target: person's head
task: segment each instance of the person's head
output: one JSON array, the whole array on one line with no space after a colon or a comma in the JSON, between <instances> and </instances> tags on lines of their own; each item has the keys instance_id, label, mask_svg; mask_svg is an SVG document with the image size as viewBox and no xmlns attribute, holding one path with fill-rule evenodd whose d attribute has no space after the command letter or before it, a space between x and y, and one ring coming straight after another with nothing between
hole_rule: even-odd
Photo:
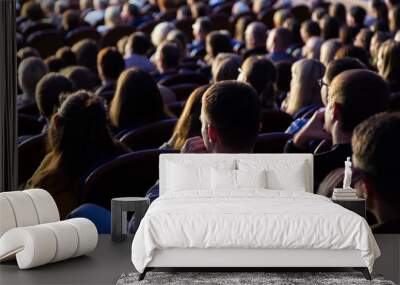
<instances>
[{"instance_id":1,"label":"person's head","mask_svg":"<svg viewBox=\"0 0 400 285\"><path fill-rule=\"evenodd\" d=\"M353 27L360 27L364 26L364 22L366 15L366 10L360 6L352 6L349 11L347 15L347 22L348 26Z\"/></svg>"},{"instance_id":2,"label":"person's head","mask_svg":"<svg viewBox=\"0 0 400 285\"><path fill-rule=\"evenodd\" d=\"M118 6L110 6L106 8L104 16L104 22L106 26L111 27L115 27L122 23L120 7Z\"/></svg>"},{"instance_id":3,"label":"person's head","mask_svg":"<svg viewBox=\"0 0 400 285\"><path fill-rule=\"evenodd\" d=\"M287 29L283 28L276 28L278 29L274 29L269 32L267 40L266 47L269 52L285 52L290 46L292 42L291 36L291 32Z\"/></svg>"},{"instance_id":4,"label":"person's head","mask_svg":"<svg viewBox=\"0 0 400 285\"><path fill-rule=\"evenodd\" d=\"M235 54L227 53L219 53L212 63L212 72L213 82L218 82L228 80L235 80L238 76L240 67L242 63L241 57Z\"/></svg>"},{"instance_id":5,"label":"person's head","mask_svg":"<svg viewBox=\"0 0 400 285\"><path fill-rule=\"evenodd\" d=\"M388 9L385 3L381 0L373 0L370 2L370 6L372 14L375 16L378 22L387 22L388 20Z\"/></svg>"},{"instance_id":6,"label":"person's head","mask_svg":"<svg viewBox=\"0 0 400 285\"><path fill-rule=\"evenodd\" d=\"M18 68L18 82L19 86L24 93L26 95L32 98L34 98L36 86L39 81L48 71L47 67L43 60L37 57L28 57L21 62Z\"/></svg>"},{"instance_id":7,"label":"person's head","mask_svg":"<svg viewBox=\"0 0 400 285\"><path fill-rule=\"evenodd\" d=\"M321 92L322 103L326 106L328 102L328 88L332 82L335 77L341 73L347 70L358 69L368 69L362 62L355 58L345 57L345 58L333 60L327 65L325 73L322 81Z\"/></svg>"},{"instance_id":8,"label":"person's head","mask_svg":"<svg viewBox=\"0 0 400 285\"><path fill-rule=\"evenodd\" d=\"M264 57L260 56L250 56L243 62L240 74L238 80L249 84L256 90L260 97L262 107L266 108L270 108L274 105L275 101L276 86L275 86L277 78L277 71L273 63L269 60Z\"/></svg>"},{"instance_id":9,"label":"person's head","mask_svg":"<svg viewBox=\"0 0 400 285\"><path fill-rule=\"evenodd\" d=\"M343 4L339 2L334 2L336 3L332 3L329 8L329 15L337 20L341 26L345 24L346 24L346 8Z\"/></svg>"},{"instance_id":10,"label":"person's head","mask_svg":"<svg viewBox=\"0 0 400 285\"><path fill-rule=\"evenodd\" d=\"M137 127L142 125L160 120L166 117L163 100L156 83L152 76L148 73L142 70L134 68L130 68L122 72L118 80L115 94L112 100L109 114L111 123L115 128L122 129Z\"/></svg>"},{"instance_id":11,"label":"person's head","mask_svg":"<svg viewBox=\"0 0 400 285\"><path fill-rule=\"evenodd\" d=\"M274 13L273 20L274 26L275 28L279 28L283 26L284 21L289 18L292 17L291 11L288 9L279 9Z\"/></svg>"},{"instance_id":12,"label":"person's head","mask_svg":"<svg viewBox=\"0 0 400 285\"><path fill-rule=\"evenodd\" d=\"M59 167L69 175L80 175L84 172L100 159L99 155L103 155L106 153L109 155L114 154L115 146L109 131L107 123L107 115L105 103L101 98L86 91L78 91L67 97L56 114L51 119L48 135L49 149L55 155L55 159L53 167Z\"/></svg>"},{"instance_id":13,"label":"person's head","mask_svg":"<svg viewBox=\"0 0 400 285\"><path fill-rule=\"evenodd\" d=\"M245 40L245 32L248 25L254 20L251 16L247 15L243 15L239 17L235 24L234 29L234 36L236 40L240 42L244 42Z\"/></svg>"},{"instance_id":14,"label":"person's head","mask_svg":"<svg viewBox=\"0 0 400 285\"><path fill-rule=\"evenodd\" d=\"M19 61L21 61L29 57L36 57L40 58L40 56L39 52L35 49L31 47L25 47L20 49L19 49L17 53L17 57Z\"/></svg>"},{"instance_id":15,"label":"person's head","mask_svg":"<svg viewBox=\"0 0 400 285\"><path fill-rule=\"evenodd\" d=\"M77 89L82 89L90 91L93 91L97 84L95 74L88 69L88 68L81 66L71 66L61 70L60 73L72 81L75 85Z\"/></svg>"},{"instance_id":16,"label":"person's head","mask_svg":"<svg viewBox=\"0 0 400 285\"><path fill-rule=\"evenodd\" d=\"M333 60L337 51L341 46L341 42L337 39L330 39L326 41L321 45L320 54L320 61L326 66Z\"/></svg>"},{"instance_id":17,"label":"person's head","mask_svg":"<svg viewBox=\"0 0 400 285\"><path fill-rule=\"evenodd\" d=\"M202 100L201 118L202 124L202 135L204 143L208 152L213 153L247 153L252 152L256 141L260 126L260 110L261 110L259 97L256 92L250 85L236 81L223 81L211 85L204 94Z\"/></svg>"},{"instance_id":18,"label":"person's head","mask_svg":"<svg viewBox=\"0 0 400 285\"><path fill-rule=\"evenodd\" d=\"M81 11L89 10L93 9L93 0L80 0L79 3L79 7Z\"/></svg>"},{"instance_id":19,"label":"person's head","mask_svg":"<svg viewBox=\"0 0 400 285\"><path fill-rule=\"evenodd\" d=\"M109 3L108 4L108 0L93 0L93 5L95 10L105 10L107 7Z\"/></svg>"},{"instance_id":20,"label":"person's head","mask_svg":"<svg viewBox=\"0 0 400 285\"><path fill-rule=\"evenodd\" d=\"M40 5L40 4L35 1L28 1L24 3L21 10L21 16L26 18L32 21L40 21L44 16L43 11Z\"/></svg>"},{"instance_id":21,"label":"person's head","mask_svg":"<svg viewBox=\"0 0 400 285\"><path fill-rule=\"evenodd\" d=\"M125 64L122 56L119 52L115 47L108 47L103 49L98 53L97 60L97 64L99 76L103 82L108 80L116 81L121 73L125 68Z\"/></svg>"},{"instance_id":22,"label":"person's head","mask_svg":"<svg viewBox=\"0 0 400 285\"><path fill-rule=\"evenodd\" d=\"M369 117L377 113L385 111L388 106L389 100L389 88L385 81L377 73L367 70L360 70L348 70L341 73L334 78L328 89L328 103L326 107L325 114L324 127L326 131L332 134L336 132L351 135L356 126Z\"/></svg>"},{"instance_id":23,"label":"person's head","mask_svg":"<svg viewBox=\"0 0 400 285\"><path fill-rule=\"evenodd\" d=\"M70 2L67 0L59 0L55 2L55 5L54 9L55 13L59 16L62 16L66 10L67 11L70 7Z\"/></svg>"},{"instance_id":24,"label":"person's head","mask_svg":"<svg viewBox=\"0 0 400 285\"><path fill-rule=\"evenodd\" d=\"M343 27L342 25L339 31L339 38L342 43L342 44L347 45L353 44L355 38L358 32L357 28L351 28L348 26L344 25Z\"/></svg>"},{"instance_id":25,"label":"person's head","mask_svg":"<svg viewBox=\"0 0 400 285\"><path fill-rule=\"evenodd\" d=\"M74 65L76 65L76 58L75 54L71 49L70 47L66 46L63 47L57 50L56 55L56 56L64 61L66 67Z\"/></svg>"},{"instance_id":26,"label":"person's head","mask_svg":"<svg viewBox=\"0 0 400 285\"><path fill-rule=\"evenodd\" d=\"M206 38L206 48L207 54L211 59L215 58L218 54L219 53L230 53L232 50L231 40L229 36L227 34L220 31L214 31L210 33L209 33Z\"/></svg>"},{"instance_id":27,"label":"person's head","mask_svg":"<svg viewBox=\"0 0 400 285\"><path fill-rule=\"evenodd\" d=\"M211 18L205 17L199 17L201 18L197 18L192 28L193 28L193 33L194 39L201 41L205 41L206 38L209 32L210 33L212 30L212 23L210 19Z\"/></svg>"},{"instance_id":28,"label":"person's head","mask_svg":"<svg viewBox=\"0 0 400 285\"><path fill-rule=\"evenodd\" d=\"M48 73L38 82L35 95L38 108L41 115L49 121L52 115L57 112L57 110L60 105L60 96L72 93L75 89L74 83L70 80L60 74L56 73Z\"/></svg>"},{"instance_id":29,"label":"person's head","mask_svg":"<svg viewBox=\"0 0 400 285\"><path fill-rule=\"evenodd\" d=\"M371 39L370 43L370 47L369 51L371 56L371 60L373 65L376 66L378 58L378 55L379 49L383 42L384 42L389 39L390 39L390 35L386 33L378 31L376 32L375 32Z\"/></svg>"},{"instance_id":30,"label":"person's head","mask_svg":"<svg viewBox=\"0 0 400 285\"><path fill-rule=\"evenodd\" d=\"M40 4L41 8L43 12L46 16L51 16L54 12L54 1L50 0L42 0Z\"/></svg>"},{"instance_id":31,"label":"person's head","mask_svg":"<svg viewBox=\"0 0 400 285\"><path fill-rule=\"evenodd\" d=\"M321 37L325 40L338 38L339 34L339 30L340 26L338 21L334 18L327 15L320 20Z\"/></svg>"},{"instance_id":32,"label":"person's head","mask_svg":"<svg viewBox=\"0 0 400 285\"><path fill-rule=\"evenodd\" d=\"M183 110L177 122L172 136L173 140L173 148L179 150L182 148L185 142L188 138L201 135L201 122L200 118L202 102L202 96L209 86L210 85L204 85L195 89L188 98L186 102Z\"/></svg>"},{"instance_id":33,"label":"person's head","mask_svg":"<svg viewBox=\"0 0 400 285\"><path fill-rule=\"evenodd\" d=\"M297 113L301 109L312 104L321 104L320 87L317 81L322 78L324 74L325 68L322 63L316 60L312 59L303 59L296 62L292 65L292 78L290 84L290 91L284 105L284 109L288 114L293 115Z\"/></svg>"},{"instance_id":34,"label":"person's head","mask_svg":"<svg viewBox=\"0 0 400 285\"><path fill-rule=\"evenodd\" d=\"M400 191L398 191L398 162L400 158L400 152L398 147L400 144L400 113L382 113L373 116L360 124L355 130L352 138L353 162L355 168L362 173L362 181L360 188L362 197L366 199L368 209L375 215L379 223L384 221L399 217L399 209L398 205L400 198ZM386 211L392 214L397 213L396 217L382 213Z\"/></svg>"},{"instance_id":35,"label":"person's head","mask_svg":"<svg viewBox=\"0 0 400 285\"><path fill-rule=\"evenodd\" d=\"M168 34L171 30L175 29L175 25L173 23L169 22L161 22L155 26L151 34L151 40L154 46L158 47L166 38Z\"/></svg>"},{"instance_id":36,"label":"person's head","mask_svg":"<svg viewBox=\"0 0 400 285\"><path fill-rule=\"evenodd\" d=\"M207 16L209 11L208 12L208 7L202 2L197 2L192 5L190 5L192 17L194 19L198 19L198 18Z\"/></svg>"},{"instance_id":37,"label":"person's head","mask_svg":"<svg viewBox=\"0 0 400 285\"><path fill-rule=\"evenodd\" d=\"M87 39L85 39L78 42L72 46L72 50L75 54L76 56L77 64L83 66L87 68L91 71L96 74L97 72L97 56L99 49L99 47L97 43L93 40Z\"/></svg>"},{"instance_id":38,"label":"person's head","mask_svg":"<svg viewBox=\"0 0 400 285\"><path fill-rule=\"evenodd\" d=\"M231 13L233 14L231 15L239 15L245 13L250 12L250 8L245 2L241 1L236 1L232 7Z\"/></svg>"},{"instance_id":39,"label":"person's head","mask_svg":"<svg viewBox=\"0 0 400 285\"><path fill-rule=\"evenodd\" d=\"M152 44L150 39L145 33L141 32L136 32L132 34L128 37L126 49L128 57L130 55L136 54L144 56L148 56L147 55L152 47Z\"/></svg>"},{"instance_id":40,"label":"person's head","mask_svg":"<svg viewBox=\"0 0 400 285\"><path fill-rule=\"evenodd\" d=\"M361 47L357 47L353 45L344 45L336 52L335 59L338 59L346 57L351 57L355 58L359 60L366 65L369 66L369 57L368 53L365 49Z\"/></svg>"},{"instance_id":41,"label":"person's head","mask_svg":"<svg viewBox=\"0 0 400 285\"><path fill-rule=\"evenodd\" d=\"M192 15L190 7L186 5L182 5L184 6L179 7L177 11L177 14L176 19L179 20L190 20L192 19Z\"/></svg>"},{"instance_id":42,"label":"person's head","mask_svg":"<svg viewBox=\"0 0 400 285\"><path fill-rule=\"evenodd\" d=\"M266 0L255 0L251 3L253 3L252 8L252 10L255 15L259 15L261 12L269 10L272 6L273 4L272 2L274 1Z\"/></svg>"},{"instance_id":43,"label":"person's head","mask_svg":"<svg viewBox=\"0 0 400 285\"><path fill-rule=\"evenodd\" d=\"M164 42L158 46L155 57L156 59L156 63L158 70L162 73L169 71L177 71L181 60L182 55L181 54L181 50L178 44L174 42L170 41L166 41Z\"/></svg>"},{"instance_id":44,"label":"person's head","mask_svg":"<svg viewBox=\"0 0 400 285\"><path fill-rule=\"evenodd\" d=\"M286 19L284 23L283 24L283 28L284 28L288 29L291 33L292 42L298 45L302 44L302 40L300 32L300 26L301 28L299 21L292 17L287 19Z\"/></svg>"},{"instance_id":45,"label":"person's head","mask_svg":"<svg viewBox=\"0 0 400 285\"><path fill-rule=\"evenodd\" d=\"M323 42L323 39L319 37L311 37L313 38L309 38L304 46L303 45L302 52L302 56L305 58L310 59L314 59L319 60L320 58L320 52L321 46Z\"/></svg>"},{"instance_id":46,"label":"person's head","mask_svg":"<svg viewBox=\"0 0 400 285\"><path fill-rule=\"evenodd\" d=\"M50 72L58 72L62 69L66 67L66 65L64 61L60 58L55 55L54 55L47 57L44 61L44 63L47 65L49 73Z\"/></svg>"},{"instance_id":47,"label":"person's head","mask_svg":"<svg viewBox=\"0 0 400 285\"><path fill-rule=\"evenodd\" d=\"M267 28L264 23L258 22L251 22L247 27L245 31L245 43L246 49L251 49L263 47L265 48L265 46L267 35Z\"/></svg>"},{"instance_id":48,"label":"person's head","mask_svg":"<svg viewBox=\"0 0 400 285\"><path fill-rule=\"evenodd\" d=\"M170 10L174 10L176 8L176 4L174 0L158 0L158 5L161 12L165 12Z\"/></svg>"},{"instance_id":49,"label":"person's head","mask_svg":"<svg viewBox=\"0 0 400 285\"><path fill-rule=\"evenodd\" d=\"M368 52L369 52L369 50L371 39L373 35L373 32L366 28L362 28L358 33L355 39L354 44L355 46L360 47L364 49Z\"/></svg>"},{"instance_id":50,"label":"person's head","mask_svg":"<svg viewBox=\"0 0 400 285\"><path fill-rule=\"evenodd\" d=\"M176 29L174 29L168 33L166 40L174 42L178 44L181 51L181 53L182 57L186 56L187 52L187 45L188 41L186 36L185 33L180 30Z\"/></svg>"},{"instance_id":51,"label":"person's head","mask_svg":"<svg viewBox=\"0 0 400 285\"><path fill-rule=\"evenodd\" d=\"M386 40L381 46L379 50L377 65L378 71L381 76L390 84L400 84L400 43L393 40Z\"/></svg>"},{"instance_id":52,"label":"person's head","mask_svg":"<svg viewBox=\"0 0 400 285\"><path fill-rule=\"evenodd\" d=\"M68 10L64 12L62 20L63 31L71 31L79 27L81 23L81 21L80 14L78 10L68 9Z\"/></svg>"},{"instance_id":53,"label":"person's head","mask_svg":"<svg viewBox=\"0 0 400 285\"><path fill-rule=\"evenodd\" d=\"M400 0L384 0L385 3L389 9L393 9L394 7L399 5L400 4Z\"/></svg>"},{"instance_id":54,"label":"person's head","mask_svg":"<svg viewBox=\"0 0 400 285\"><path fill-rule=\"evenodd\" d=\"M129 24L134 18L139 16L140 15L140 11L137 5L127 2L123 5L121 13L121 20L126 23Z\"/></svg>"},{"instance_id":55,"label":"person's head","mask_svg":"<svg viewBox=\"0 0 400 285\"><path fill-rule=\"evenodd\" d=\"M400 30L400 4L399 4L389 11L389 27L392 32L395 32Z\"/></svg>"},{"instance_id":56,"label":"person's head","mask_svg":"<svg viewBox=\"0 0 400 285\"><path fill-rule=\"evenodd\" d=\"M320 28L317 22L315 22L311 20L306 20L301 24L300 33L302 39L305 44L310 37L316 37L320 36Z\"/></svg>"}]
</instances>

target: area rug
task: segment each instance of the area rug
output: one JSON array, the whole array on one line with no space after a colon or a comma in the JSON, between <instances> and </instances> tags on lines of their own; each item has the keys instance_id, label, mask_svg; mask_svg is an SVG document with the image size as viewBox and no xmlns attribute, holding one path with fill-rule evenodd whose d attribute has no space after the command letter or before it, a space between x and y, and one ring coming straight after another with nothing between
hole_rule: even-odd
<instances>
[{"instance_id":1,"label":"area rug","mask_svg":"<svg viewBox=\"0 0 400 285\"><path fill-rule=\"evenodd\" d=\"M330 285L360 284L395 285L392 281L385 280L381 275L372 275L373 281L366 280L360 272L148 272L144 280L138 281L139 273L132 273L122 274L116 285L130 285L137 284L141 285L150 284L164 285L162 284L177 285L195 284L232 285L260 284L275 285L319 284Z\"/></svg>"}]
</instances>

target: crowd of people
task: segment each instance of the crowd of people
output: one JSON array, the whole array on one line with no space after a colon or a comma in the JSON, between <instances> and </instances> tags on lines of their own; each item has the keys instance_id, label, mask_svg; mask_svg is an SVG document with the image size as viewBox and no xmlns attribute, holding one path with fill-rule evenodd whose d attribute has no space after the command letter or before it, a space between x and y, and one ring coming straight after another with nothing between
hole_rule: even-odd
<instances>
[{"instance_id":1,"label":"crowd of people","mask_svg":"<svg viewBox=\"0 0 400 285\"><path fill-rule=\"evenodd\" d=\"M117 139L129 131L166 119L177 118L177 122L167 141L159 148L176 150L185 153L252 153L264 125L273 125L281 122L264 120L264 114L273 111L291 118L291 123L280 131L291 136L281 150L287 153L314 153L314 193L330 196L334 187L340 186L340 176L331 175L341 173L346 157L353 157L354 165L353 185L367 201L371 224L376 232L400 233L400 187L397 183L397 163L400 157L400 0L371 0L368 7L320 0L309 1L309 6L299 5L294 1L258 0L35 0L17 1L17 51L19 93L17 100L18 116L33 118L41 127L41 133L47 136L47 153L40 165L22 187L42 187L53 195L63 217L81 204L82 190L85 180L91 172L103 164L132 151ZM59 47L53 54L44 56L41 48L27 45L28 39L41 30L55 30L66 38L73 32L84 28L92 33L70 46ZM130 26L134 32L119 37L115 45L106 47L100 39L115 29ZM188 89L185 96L177 92L170 83L174 80ZM147 192L151 200L158 197L158 183ZM19 143L36 133L19 131ZM172 111L178 100L184 108L177 113Z\"/></svg>"}]
</instances>

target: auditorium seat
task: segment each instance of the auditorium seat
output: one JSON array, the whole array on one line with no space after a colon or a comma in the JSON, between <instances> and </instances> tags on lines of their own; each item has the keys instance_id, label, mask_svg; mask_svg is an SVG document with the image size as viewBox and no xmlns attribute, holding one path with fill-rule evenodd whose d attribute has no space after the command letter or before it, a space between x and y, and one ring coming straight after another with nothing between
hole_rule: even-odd
<instances>
[{"instance_id":1,"label":"auditorium seat","mask_svg":"<svg viewBox=\"0 0 400 285\"><path fill-rule=\"evenodd\" d=\"M63 34L59 31L55 30L45 30L39 31L33 33L27 38L26 43L29 46L34 48L38 51L42 58L46 58L51 55L52 55L60 48L64 46L64 38Z\"/></svg>"},{"instance_id":2,"label":"auditorium seat","mask_svg":"<svg viewBox=\"0 0 400 285\"><path fill-rule=\"evenodd\" d=\"M289 127L292 122L292 119L290 115L280 110L272 109L271 110L267 110L263 111L261 116L262 128L260 132L262 133L275 132L283 132Z\"/></svg>"},{"instance_id":3,"label":"auditorium seat","mask_svg":"<svg viewBox=\"0 0 400 285\"><path fill-rule=\"evenodd\" d=\"M168 119L153 123L133 130L126 133L118 140L122 143L128 147L133 151L160 147L164 143L168 141L172 135L177 119L173 118L174 119Z\"/></svg>"},{"instance_id":4,"label":"auditorium seat","mask_svg":"<svg viewBox=\"0 0 400 285\"><path fill-rule=\"evenodd\" d=\"M97 30L91 27L82 27L75 29L67 33L65 37L67 45L72 46L76 43L84 39L91 39L98 43L100 42L101 37L100 33L97 32Z\"/></svg>"},{"instance_id":5,"label":"auditorium seat","mask_svg":"<svg viewBox=\"0 0 400 285\"><path fill-rule=\"evenodd\" d=\"M47 153L46 143L47 132L39 135L34 136L24 141L18 145L18 185L20 186L25 184L32 176L41 163L43 159Z\"/></svg>"},{"instance_id":6,"label":"auditorium seat","mask_svg":"<svg viewBox=\"0 0 400 285\"><path fill-rule=\"evenodd\" d=\"M158 83L167 87L179 84L188 83L195 83L199 85L209 84L207 77L201 74L195 73L187 73L185 74L181 74L173 75L159 81Z\"/></svg>"},{"instance_id":7,"label":"auditorium seat","mask_svg":"<svg viewBox=\"0 0 400 285\"><path fill-rule=\"evenodd\" d=\"M28 135L35 135L40 134L43 128L44 124L43 122L39 121L39 119L35 116L28 115L26 114L18 113L17 119L18 125L18 137Z\"/></svg>"},{"instance_id":8,"label":"auditorium seat","mask_svg":"<svg viewBox=\"0 0 400 285\"><path fill-rule=\"evenodd\" d=\"M183 84L178 84L169 86L168 88L172 91L174 92L177 101L182 101L186 100L195 89L202 85L195 83L181 83Z\"/></svg>"},{"instance_id":9,"label":"auditorium seat","mask_svg":"<svg viewBox=\"0 0 400 285\"><path fill-rule=\"evenodd\" d=\"M280 132L276 132L274 133L267 133L258 135L254 150L254 153L283 153L287 141L291 138L292 138L292 135Z\"/></svg>"},{"instance_id":10,"label":"auditorium seat","mask_svg":"<svg viewBox=\"0 0 400 285\"><path fill-rule=\"evenodd\" d=\"M183 110L185 105L186 101L176 101L178 102L174 102L167 105L168 108L178 119L182 113Z\"/></svg>"},{"instance_id":11,"label":"auditorium seat","mask_svg":"<svg viewBox=\"0 0 400 285\"><path fill-rule=\"evenodd\" d=\"M115 46L116 46L118 41L125 36L129 36L131 34L135 31L135 28L131 26L127 25L120 25L122 26L117 26L112 28L106 32L103 36L101 40L101 43L102 47Z\"/></svg>"},{"instance_id":12,"label":"auditorium seat","mask_svg":"<svg viewBox=\"0 0 400 285\"><path fill-rule=\"evenodd\" d=\"M159 175L159 155L163 153L175 153L179 151L152 149L130 153L122 156L101 166L92 172L86 179L83 192L83 203L93 203L110 210L111 199L115 197L144 197L151 186L153 186L158 179Z\"/></svg>"}]
</instances>

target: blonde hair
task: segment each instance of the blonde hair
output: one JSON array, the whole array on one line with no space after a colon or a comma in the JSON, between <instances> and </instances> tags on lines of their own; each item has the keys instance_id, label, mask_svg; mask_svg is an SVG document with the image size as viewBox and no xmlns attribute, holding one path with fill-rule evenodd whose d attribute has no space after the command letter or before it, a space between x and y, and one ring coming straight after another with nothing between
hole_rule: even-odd
<instances>
[{"instance_id":1,"label":"blonde hair","mask_svg":"<svg viewBox=\"0 0 400 285\"><path fill-rule=\"evenodd\" d=\"M290 89L286 103L286 112L292 115L296 113L302 108L308 105L313 104L322 104L321 100L320 91L318 80L322 78L324 74L325 68L323 64L316 60L312 59L303 59L294 63L292 67L292 77Z\"/></svg>"}]
</instances>

